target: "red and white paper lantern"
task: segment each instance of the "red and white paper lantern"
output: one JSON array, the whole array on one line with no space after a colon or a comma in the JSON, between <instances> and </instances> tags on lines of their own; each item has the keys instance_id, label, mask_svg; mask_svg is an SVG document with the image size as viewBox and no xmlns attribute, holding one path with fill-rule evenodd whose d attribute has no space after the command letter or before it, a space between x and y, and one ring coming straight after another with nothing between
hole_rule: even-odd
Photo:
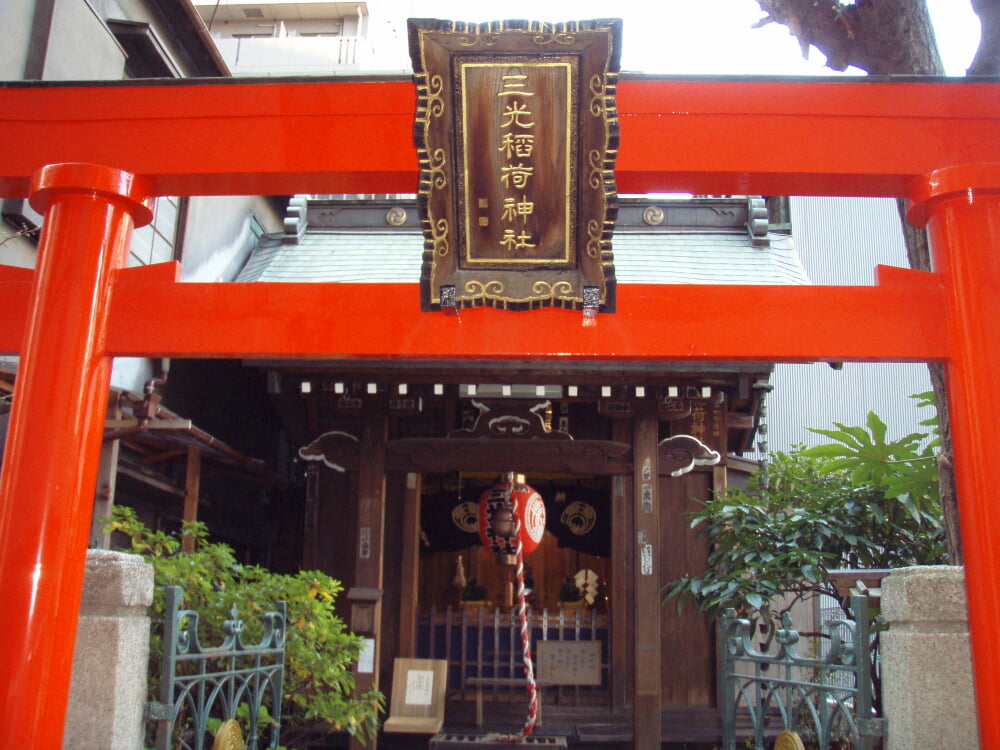
<instances>
[{"instance_id":1,"label":"red and white paper lantern","mask_svg":"<svg viewBox=\"0 0 1000 750\"><path fill-rule=\"evenodd\" d=\"M523 554L528 554L536 549L541 542L545 529L545 507L542 498L533 488L521 481L504 480L498 483L482 495L479 504L479 534L483 545L498 555L515 555L517 551L517 540L521 542Z\"/></svg>"}]
</instances>

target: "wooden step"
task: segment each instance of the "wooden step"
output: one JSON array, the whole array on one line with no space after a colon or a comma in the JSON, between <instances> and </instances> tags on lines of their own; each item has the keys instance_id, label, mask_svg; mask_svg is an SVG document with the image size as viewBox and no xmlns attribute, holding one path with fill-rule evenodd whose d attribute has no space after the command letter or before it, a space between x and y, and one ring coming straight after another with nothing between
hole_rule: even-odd
<instances>
[{"instance_id":1,"label":"wooden step","mask_svg":"<svg viewBox=\"0 0 1000 750\"><path fill-rule=\"evenodd\" d=\"M429 745L430 750L467 750L471 749L480 750L509 750L513 744L502 735L492 734L446 733L440 733L431 738ZM560 748L567 748L567 742L565 737L548 736L537 736L533 735L517 742L517 747L525 747L542 748L546 750L556 750Z\"/></svg>"}]
</instances>

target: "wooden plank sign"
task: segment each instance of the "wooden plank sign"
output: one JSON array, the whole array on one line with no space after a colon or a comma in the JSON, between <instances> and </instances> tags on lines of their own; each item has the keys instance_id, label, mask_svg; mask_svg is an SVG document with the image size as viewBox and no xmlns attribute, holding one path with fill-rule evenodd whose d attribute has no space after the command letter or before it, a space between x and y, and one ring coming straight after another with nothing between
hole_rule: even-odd
<instances>
[{"instance_id":1,"label":"wooden plank sign","mask_svg":"<svg viewBox=\"0 0 1000 750\"><path fill-rule=\"evenodd\" d=\"M478 24L412 18L409 22L410 48L418 96L415 138L421 170L418 197L425 242L421 282L422 307L427 311L486 305L514 310L556 307L611 312L615 304L615 284L611 237L618 203L613 169L619 141L615 96L619 68L621 21L616 19L553 24L524 21L507 21Z\"/></svg>"},{"instance_id":2,"label":"wooden plank sign","mask_svg":"<svg viewBox=\"0 0 1000 750\"><path fill-rule=\"evenodd\" d=\"M398 658L394 662L391 702L389 706L390 714L383 726L384 732L420 733L433 734L441 729L444 719L447 676L447 660Z\"/></svg>"},{"instance_id":3,"label":"wooden plank sign","mask_svg":"<svg viewBox=\"0 0 1000 750\"><path fill-rule=\"evenodd\" d=\"M536 645L537 674L539 682L548 685L582 685L599 686L601 682L601 642L597 640L570 641L564 640L539 640Z\"/></svg>"}]
</instances>

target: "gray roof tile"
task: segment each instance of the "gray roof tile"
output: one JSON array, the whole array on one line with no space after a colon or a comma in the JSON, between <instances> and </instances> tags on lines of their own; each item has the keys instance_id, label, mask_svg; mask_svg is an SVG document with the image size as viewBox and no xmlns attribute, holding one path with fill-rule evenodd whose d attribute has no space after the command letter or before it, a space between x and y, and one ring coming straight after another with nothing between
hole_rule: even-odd
<instances>
[{"instance_id":1,"label":"gray roof tile","mask_svg":"<svg viewBox=\"0 0 1000 750\"><path fill-rule=\"evenodd\" d=\"M623 232L614 234L613 246L618 284L810 284L788 235L770 235L770 247L753 247L746 232ZM264 236L236 281L376 283L419 282L423 240L420 232L322 230L306 232L299 244L282 244L279 237Z\"/></svg>"}]
</instances>

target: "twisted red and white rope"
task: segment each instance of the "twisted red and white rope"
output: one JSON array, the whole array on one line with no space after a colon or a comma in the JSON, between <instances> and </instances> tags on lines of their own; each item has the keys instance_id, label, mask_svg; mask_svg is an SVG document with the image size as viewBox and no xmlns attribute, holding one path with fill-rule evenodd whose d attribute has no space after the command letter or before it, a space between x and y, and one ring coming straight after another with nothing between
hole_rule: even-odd
<instances>
[{"instance_id":1,"label":"twisted red and white rope","mask_svg":"<svg viewBox=\"0 0 1000 750\"><path fill-rule=\"evenodd\" d=\"M530 634L527 618L527 609L524 579L523 552L521 542L518 538L517 547L516 574L517 581L518 617L521 634L523 653L523 664L527 687L529 702L527 719L521 731L522 738L526 738L532 733L537 721L538 703L537 688L535 680L531 653Z\"/></svg>"},{"instance_id":2,"label":"twisted red and white rope","mask_svg":"<svg viewBox=\"0 0 1000 750\"><path fill-rule=\"evenodd\" d=\"M519 734L505 735L493 738L502 742L515 743L523 742L533 731L537 722L538 708L538 697L531 654L530 633L528 625L526 596L524 580L523 545L520 536L521 521L513 507L513 491L515 484L515 474L511 471L507 476L507 485L506 489L507 501L514 513L515 520L514 537L515 541L517 594L517 612L522 644L522 659L529 701L527 718Z\"/></svg>"}]
</instances>

